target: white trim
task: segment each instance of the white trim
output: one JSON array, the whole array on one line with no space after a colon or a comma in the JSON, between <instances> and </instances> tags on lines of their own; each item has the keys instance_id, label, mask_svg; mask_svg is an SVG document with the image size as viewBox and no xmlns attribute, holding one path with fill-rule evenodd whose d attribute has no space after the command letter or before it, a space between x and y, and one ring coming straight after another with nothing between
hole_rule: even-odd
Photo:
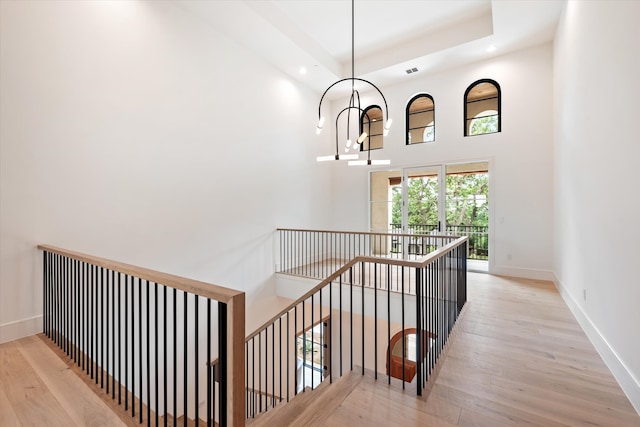
<instances>
[{"instance_id":1,"label":"white trim","mask_svg":"<svg viewBox=\"0 0 640 427\"><path fill-rule=\"evenodd\" d=\"M615 378L637 412L640 414L640 382L627 367L591 320L583 310L582 308L562 284L558 277L554 274L553 282L565 302L589 339Z\"/></svg>"},{"instance_id":2,"label":"white trim","mask_svg":"<svg viewBox=\"0 0 640 427\"><path fill-rule=\"evenodd\" d=\"M36 334L42 332L42 323L43 315L39 315L29 318L10 322L0 325L0 344Z\"/></svg>"},{"instance_id":3,"label":"white trim","mask_svg":"<svg viewBox=\"0 0 640 427\"><path fill-rule=\"evenodd\" d=\"M505 276L529 279L553 281L555 276L551 271L547 270L528 268L513 267L507 266L493 266L493 268L490 267L489 273L495 275L501 276Z\"/></svg>"}]
</instances>

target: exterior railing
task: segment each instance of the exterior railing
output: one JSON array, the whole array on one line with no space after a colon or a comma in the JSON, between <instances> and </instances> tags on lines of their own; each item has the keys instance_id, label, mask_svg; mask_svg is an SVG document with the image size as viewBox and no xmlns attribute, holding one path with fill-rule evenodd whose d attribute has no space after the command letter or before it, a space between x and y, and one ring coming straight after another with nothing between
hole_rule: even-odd
<instances>
[{"instance_id":1,"label":"exterior railing","mask_svg":"<svg viewBox=\"0 0 640 427\"><path fill-rule=\"evenodd\" d=\"M445 233L457 236L469 236L469 251L468 258L476 260L488 260L489 247L488 236L488 226L466 225L453 225L447 224ZM409 234L425 234L438 233L438 224L418 224L416 225L410 225L406 228ZM401 224L395 223L391 223L390 228L393 233L399 233L403 230ZM392 251L402 252L402 245L398 244L393 246ZM407 250L411 253L421 250L410 245Z\"/></svg>"},{"instance_id":2,"label":"exterior railing","mask_svg":"<svg viewBox=\"0 0 640 427\"><path fill-rule=\"evenodd\" d=\"M240 361L244 360L245 294L239 291L45 245L39 247L43 252L43 270L44 333L113 400L142 424L172 426L192 424L194 419L212 425L244 426L244 365ZM200 397L206 395L205 414L200 411Z\"/></svg>"},{"instance_id":3,"label":"exterior railing","mask_svg":"<svg viewBox=\"0 0 640 427\"><path fill-rule=\"evenodd\" d=\"M461 237L442 244L428 255L417 260L410 260L358 254L337 268L316 286L266 322L246 339L246 416L251 418L289 400L299 393L314 389L323 381L331 381L342 376L347 371L373 371L376 379L381 376L391 383L392 353L388 348L392 335L401 332L404 343L408 329L415 330L416 344L416 371L413 378L406 377L404 345L402 352L402 387L409 383L416 387L416 394L421 395L443 349L454 324L466 301L466 269L467 237ZM324 240L324 250L316 249L330 259L342 259L350 253L342 246L340 254L332 253L329 248L338 248L340 243L354 243L363 238L361 233L334 234L335 239L339 234L343 240L333 240L328 232L316 232L315 239L309 231L295 230L279 230L286 243L298 232L294 240L311 238L312 244L322 245L317 239ZM309 246L299 243L294 247L308 250ZM303 266L297 265L290 269L295 273Z\"/></svg>"}]
</instances>

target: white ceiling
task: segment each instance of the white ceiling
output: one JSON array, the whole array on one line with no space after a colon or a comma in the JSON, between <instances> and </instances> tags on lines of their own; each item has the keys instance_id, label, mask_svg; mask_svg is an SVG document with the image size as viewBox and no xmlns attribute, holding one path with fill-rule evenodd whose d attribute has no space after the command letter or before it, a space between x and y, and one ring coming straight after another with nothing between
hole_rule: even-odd
<instances>
[{"instance_id":1,"label":"white ceiling","mask_svg":"<svg viewBox=\"0 0 640 427\"><path fill-rule=\"evenodd\" d=\"M380 86L394 84L420 75L439 71L536 45L552 40L565 0L355 0L355 76L368 79ZM213 1L186 0L176 3L250 49L286 73L321 93L334 81L351 75L351 1L347 0L243 0ZM407 74L405 70L414 67L418 69L417 73ZM306 67L307 74L300 74L300 67ZM493 44L495 52L486 51Z\"/></svg>"}]
</instances>

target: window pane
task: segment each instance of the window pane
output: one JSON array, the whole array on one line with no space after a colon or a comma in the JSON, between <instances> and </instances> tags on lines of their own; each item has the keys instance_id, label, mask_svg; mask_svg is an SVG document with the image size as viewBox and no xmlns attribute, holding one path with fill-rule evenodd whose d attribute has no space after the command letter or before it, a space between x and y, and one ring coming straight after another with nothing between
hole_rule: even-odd
<instances>
[{"instance_id":1,"label":"window pane","mask_svg":"<svg viewBox=\"0 0 640 427\"><path fill-rule=\"evenodd\" d=\"M473 83L467 90L465 94L465 136L486 134L491 133L500 132L501 128L500 121L500 90L498 84L491 80L486 79Z\"/></svg>"},{"instance_id":2,"label":"window pane","mask_svg":"<svg viewBox=\"0 0 640 427\"><path fill-rule=\"evenodd\" d=\"M383 135L384 127L382 119L383 117L381 108L377 106L374 106L366 109L362 116L361 127L362 131L368 134L367 138L363 142L361 150L369 150L369 144L371 144L371 149L383 148Z\"/></svg>"},{"instance_id":3,"label":"window pane","mask_svg":"<svg viewBox=\"0 0 640 427\"><path fill-rule=\"evenodd\" d=\"M434 105L433 100L428 94L425 94L414 97L407 106L407 145L425 142L433 142L435 138Z\"/></svg>"}]
</instances>

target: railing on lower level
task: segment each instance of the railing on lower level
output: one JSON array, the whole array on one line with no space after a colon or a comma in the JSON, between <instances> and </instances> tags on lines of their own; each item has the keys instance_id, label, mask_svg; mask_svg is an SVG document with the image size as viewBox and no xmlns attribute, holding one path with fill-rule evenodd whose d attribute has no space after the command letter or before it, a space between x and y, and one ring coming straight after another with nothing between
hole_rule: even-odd
<instances>
[{"instance_id":1,"label":"railing on lower level","mask_svg":"<svg viewBox=\"0 0 640 427\"><path fill-rule=\"evenodd\" d=\"M289 400L299 393L316 388L322 381L332 381L348 371L373 371L375 378L381 377L391 382L393 377L416 388L418 396L422 393L466 300L466 285L467 237L461 237L440 247L418 261L358 255L339 267L318 285L284 309L247 337L245 345L246 395L246 417L253 417ZM401 358L394 357L389 347L393 335L401 334L403 343L410 332L415 331L415 371L406 369L411 363L406 346L402 345Z\"/></svg>"},{"instance_id":2,"label":"railing on lower level","mask_svg":"<svg viewBox=\"0 0 640 427\"><path fill-rule=\"evenodd\" d=\"M358 256L364 256L385 257L395 259L416 260L455 240L456 236L424 235L394 233L356 232L293 229L278 229L279 261L278 272L320 279L325 278L349 261ZM404 253L396 248L406 246L410 249Z\"/></svg>"},{"instance_id":3,"label":"railing on lower level","mask_svg":"<svg viewBox=\"0 0 640 427\"><path fill-rule=\"evenodd\" d=\"M111 398L141 424L173 426L193 424L193 419L212 425L244 426L244 364L236 362L244 359L245 294L238 291L41 244L43 254L43 269L44 333ZM206 407L200 410L200 401L206 395Z\"/></svg>"},{"instance_id":4,"label":"railing on lower level","mask_svg":"<svg viewBox=\"0 0 640 427\"><path fill-rule=\"evenodd\" d=\"M457 236L469 236L469 249L468 258L476 260L488 260L488 253L489 249L488 240L488 226L466 225L458 225L446 224L445 233ZM406 227L409 234L425 234L438 233L439 228L438 224L417 224ZM399 233L403 230L401 224L393 223L389 225L392 233ZM410 244L407 248L409 253L415 253L422 248ZM401 253L403 249L402 244L394 244L391 250ZM419 240L419 237L414 238Z\"/></svg>"}]
</instances>

